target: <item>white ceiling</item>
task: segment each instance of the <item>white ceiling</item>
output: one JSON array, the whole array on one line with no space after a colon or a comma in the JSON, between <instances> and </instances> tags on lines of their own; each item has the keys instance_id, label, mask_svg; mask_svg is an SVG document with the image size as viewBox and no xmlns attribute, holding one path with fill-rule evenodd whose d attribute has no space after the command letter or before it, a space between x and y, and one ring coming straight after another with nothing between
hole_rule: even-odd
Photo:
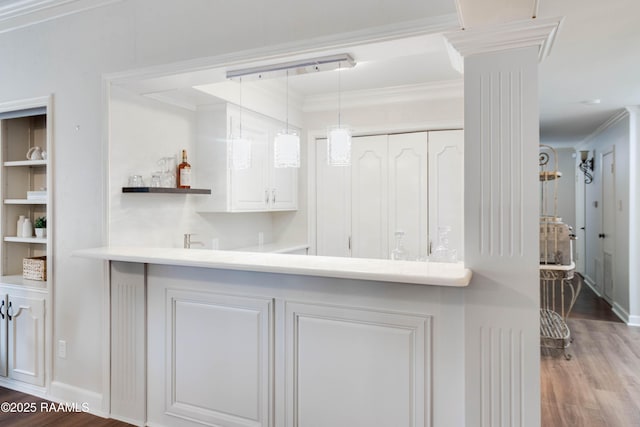
<instances>
[{"instance_id":1,"label":"white ceiling","mask_svg":"<svg viewBox=\"0 0 640 427\"><path fill-rule=\"evenodd\" d=\"M611 117L628 105L640 105L640 0L545 0L540 2L538 17L565 16L564 20L550 55L540 64L540 122L541 140L548 143L576 144L583 140ZM588 105L585 101L600 99L600 104Z\"/></svg>"},{"instance_id":2,"label":"white ceiling","mask_svg":"<svg viewBox=\"0 0 640 427\"><path fill-rule=\"evenodd\" d=\"M550 54L540 66L540 126L541 140L546 143L578 144L615 114L629 105L640 105L640 0L539 0L537 16L541 18L561 16L565 18ZM438 83L462 78L450 66L441 37L423 36L402 41L388 42L359 47L351 52L359 64L352 70L346 70L341 74L343 91L355 91L382 87ZM290 78L290 87L295 97L311 98L334 93L337 89L337 80L334 72L328 72ZM0 0L0 13L8 13L63 3L69 0ZM451 1L448 10L453 10L454 0L425 0L433 3L434 13L440 13L446 2ZM595 99L601 100L597 105L587 102ZM202 75L197 78L202 84Z\"/></svg>"}]
</instances>

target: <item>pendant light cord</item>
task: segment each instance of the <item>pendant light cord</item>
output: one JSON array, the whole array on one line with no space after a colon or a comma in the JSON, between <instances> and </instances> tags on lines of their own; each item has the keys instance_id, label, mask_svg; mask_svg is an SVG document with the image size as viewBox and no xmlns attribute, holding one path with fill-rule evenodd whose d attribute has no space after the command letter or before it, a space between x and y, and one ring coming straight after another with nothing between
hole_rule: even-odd
<instances>
[{"instance_id":1,"label":"pendant light cord","mask_svg":"<svg viewBox=\"0 0 640 427\"><path fill-rule=\"evenodd\" d=\"M339 62L338 73L338 128L342 127L341 126L341 71L342 67L341 66L341 62Z\"/></svg>"},{"instance_id":2,"label":"pendant light cord","mask_svg":"<svg viewBox=\"0 0 640 427\"><path fill-rule=\"evenodd\" d=\"M240 120L239 127L239 138L242 139L242 114L243 110L242 101L242 77L240 77L239 84L239 101L240 105L239 122Z\"/></svg>"},{"instance_id":3,"label":"pendant light cord","mask_svg":"<svg viewBox=\"0 0 640 427\"><path fill-rule=\"evenodd\" d=\"M289 134L289 71L287 68L286 73L286 133Z\"/></svg>"}]
</instances>

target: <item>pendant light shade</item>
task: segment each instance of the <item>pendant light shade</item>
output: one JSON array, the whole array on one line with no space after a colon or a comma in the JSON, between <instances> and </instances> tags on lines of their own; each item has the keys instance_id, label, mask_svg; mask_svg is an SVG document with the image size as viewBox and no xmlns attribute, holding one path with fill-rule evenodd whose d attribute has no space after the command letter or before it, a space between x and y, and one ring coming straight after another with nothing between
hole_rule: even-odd
<instances>
[{"instance_id":1,"label":"pendant light shade","mask_svg":"<svg viewBox=\"0 0 640 427\"><path fill-rule=\"evenodd\" d=\"M328 129L327 154L328 164L332 166L349 166L351 163L351 132L349 128L344 126L335 126Z\"/></svg>"},{"instance_id":2,"label":"pendant light shade","mask_svg":"<svg viewBox=\"0 0 640 427\"><path fill-rule=\"evenodd\" d=\"M291 130L283 130L277 134L274 140L274 166L277 168L300 168L300 139L296 132Z\"/></svg>"},{"instance_id":3,"label":"pendant light shade","mask_svg":"<svg viewBox=\"0 0 640 427\"><path fill-rule=\"evenodd\" d=\"M349 128L341 124L341 64L339 64L338 71L338 122L337 126L333 126L328 129L327 138L327 161L330 166L349 166L351 163L351 132Z\"/></svg>"}]
</instances>

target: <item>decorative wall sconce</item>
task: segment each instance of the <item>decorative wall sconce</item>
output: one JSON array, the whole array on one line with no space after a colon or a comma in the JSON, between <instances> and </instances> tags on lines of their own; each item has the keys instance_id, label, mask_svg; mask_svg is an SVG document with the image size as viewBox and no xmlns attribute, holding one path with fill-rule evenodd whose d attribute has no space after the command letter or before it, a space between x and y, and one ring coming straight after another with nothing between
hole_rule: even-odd
<instances>
[{"instance_id":1,"label":"decorative wall sconce","mask_svg":"<svg viewBox=\"0 0 640 427\"><path fill-rule=\"evenodd\" d=\"M595 164L594 166L595 151L594 156L588 159L590 151L586 150L580 151L581 158L581 162L579 165L579 169L584 173L585 177L585 184L589 184L593 182L593 175L590 173L594 171Z\"/></svg>"}]
</instances>

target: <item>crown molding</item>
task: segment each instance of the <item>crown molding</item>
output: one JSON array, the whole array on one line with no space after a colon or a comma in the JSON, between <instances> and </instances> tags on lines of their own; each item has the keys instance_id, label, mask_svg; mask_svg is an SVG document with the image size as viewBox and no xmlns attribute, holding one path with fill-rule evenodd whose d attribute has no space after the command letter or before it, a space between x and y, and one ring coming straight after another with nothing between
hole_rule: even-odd
<instances>
[{"instance_id":1,"label":"crown molding","mask_svg":"<svg viewBox=\"0 0 640 427\"><path fill-rule=\"evenodd\" d=\"M124 0L19 0L0 7L0 33L4 33L29 26L99 7L118 2L122 2Z\"/></svg>"},{"instance_id":2,"label":"crown molding","mask_svg":"<svg viewBox=\"0 0 640 427\"><path fill-rule=\"evenodd\" d=\"M463 83L462 79L444 81L371 89L365 90L341 92L341 108L355 108L374 105L379 105L417 101L452 98L462 98L464 94ZM302 107L303 112L331 111L337 108L337 93L321 94L305 97Z\"/></svg>"},{"instance_id":3,"label":"crown molding","mask_svg":"<svg viewBox=\"0 0 640 427\"><path fill-rule=\"evenodd\" d=\"M316 55L329 49L334 50L343 50L366 43L371 43L395 40L415 36L443 33L459 27L457 14L448 14L439 16L378 26L342 33L338 33L306 39L228 53L209 57L205 57L125 71L107 74L103 77L114 84L124 85L144 79L161 78L175 74L200 71L215 68L243 67L264 65L278 61L285 61L294 60Z\"/></svg>"},{"instance_id":4,"label":"crown molding","mask_svg":"<svg viewBox=\"0 0 640 427\"><path fill-rule=\"evenodd\" d=\"M588 144L605 131L619 122L630 115L630 111L627 106L627 108L622 109L612 116L598 127L598 128L585 138L582 143L578 144L578 148L581 148Z\"/></svg>"},{"instance_id":5,"label":"crown molding","mask_svg":"<svg viewBox=\"0 0 640 427\"><path fill-rule=\"evenodd\" d=\"M483 27L444 33L451 62L455 69L461 72L463 71L463 58L473 55L534 46L538 48L538 55L540 62L549 54L560 26L564 18L530 19Z\"/></svg>"}]
</instances>

